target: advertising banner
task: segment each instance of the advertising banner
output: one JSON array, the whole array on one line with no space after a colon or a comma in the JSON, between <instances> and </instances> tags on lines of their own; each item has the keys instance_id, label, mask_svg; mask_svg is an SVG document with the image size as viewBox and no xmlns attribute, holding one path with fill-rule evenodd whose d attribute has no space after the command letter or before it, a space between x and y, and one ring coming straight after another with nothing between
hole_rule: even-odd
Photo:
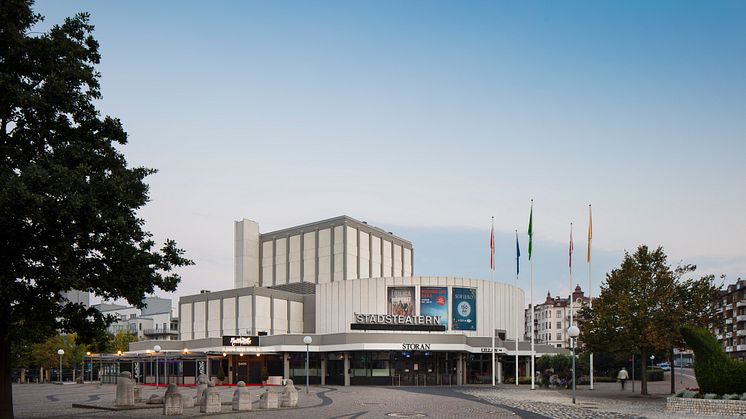
<instances>
[{"instance_id":1,"label":"advertising banner","mask_svg":"<svg viewBox=\"0 0 746 419\"><path fill-rule=\"evenodd\" d=\"M387 295L388 306L388 310L387 314L401 316L411 316L415 315L415 287L389 287Z\"/></svg>"},{"instance_id":2,"label":"advertising banner","mask_svg":"<svg viewBox=\"0 0 746 419\"><path fill-rule=\"evenodd\" d=\"M440 318L440 324L447 327L448 323L448 307L447 303L448 297L448 287L420 287L420 307L421 315L426 316L434 316Z\"/></svg>"},{"instance_id":3,"label":"advertising banner","mask_svg":"<svg viewBox=\"0 0 746 419\"><path fill-rule=\"evenodd\" d=\"M453 302L452 309L452 330L476 331L476 308L476 289L470 288L457 288L455 286L452 290L452 298Z\"/></svg>"}]
</instances>

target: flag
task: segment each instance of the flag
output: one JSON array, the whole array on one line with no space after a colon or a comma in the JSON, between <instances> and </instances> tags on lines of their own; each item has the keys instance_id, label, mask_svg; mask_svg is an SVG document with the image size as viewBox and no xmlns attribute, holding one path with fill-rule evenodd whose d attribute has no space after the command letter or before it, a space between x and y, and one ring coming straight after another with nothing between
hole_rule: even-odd
<instances>
[{"instance_id":1,"label":"flag","mask_svg":"<svg viewBox=\"0 0 746 419\"><path fill-rule=\"evenodd\" d=\"M569 252L569 268L572 269L572 259L574 248L573 244L572 229L572 222L570 225L570 233Z\"/></svg>"},{"instance_id":2,"label":"flag","mask_svg":"<svg viewBox=\"0 0 746 419\"><path fill-rule=\"evenodd\" d=\"M529 261L531 260L532 256L532 238L533 234L532 223L533 199L531 202L531 206L529 222L528 229L528 257Z\"/></svg>"},{"instance_id":3,"label":"flag","mask_svg":"<svg viewBox=\"0 0 746 419\"><path fill-rule=\"evenodd\" d=\"M518 235L516 229L516 275L518 275L520 271L519 265L520 255L520 249Z\"/></svg>"},{"instance_id":4,"label":"flag","mask_svg":"<svg viewBox=\"0 0 746 419\"><path fill-rule=\"evenodd\" d=\"M588 233L588 237L587 258L587 262L590 263L591 259L591 252L592 230L592 215L591 206L589 203L589 216Z\"/></svg>"},{"instance_id":5,"label":"flag","mask_svg":"<svg viewBox=\"0 0 746 419\"><path fill-rule=\"evenodd\" d=\"M493 271L495 270L494 253L495 253L494 242L494 217L492 217L492 224L490 234L490 270Z\"/></svg>"}]
</instances>

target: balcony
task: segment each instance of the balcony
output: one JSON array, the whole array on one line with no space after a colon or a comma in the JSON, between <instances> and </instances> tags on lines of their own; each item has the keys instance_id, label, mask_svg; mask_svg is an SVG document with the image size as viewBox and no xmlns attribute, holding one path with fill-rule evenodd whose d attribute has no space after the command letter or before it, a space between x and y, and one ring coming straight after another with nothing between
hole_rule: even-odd
<instances>
[{"instance_id":1,"label":"balcony","mask_svg":"<svg viewBox=\"0 0 746 419\"><path fill-rule=\"evenodd\" d=\"M746 336L746 330L742 329L743 330L737 330L737 336Z\"/></svg>"},{"instance_id":2,"label":"balcony","mask_svg":"<svg viewBox=\"0 0 746 419\"><path fill-rule=\"evenodd\" d=\"M732 324L733 322L733 318L726 318L725 320L725 324L728 325Z\"/></svg>"},{"instance_id":3,"label":"balcony","mask_svg":"<svg viewBox=\"0 0 746 419\"><path fill-rule=\"evenodd\" d=\"M746 307L746 299L742 299L736 303L736 307L740 308L741 307Z\"/></svg>"},{"instance_id":4,"label":"balcony","mask_svg":"<svg viewBox=\"0 0 746 419\"><path fill-rule=\"evenodd\" d=\"M733 337L733 333L732 332L728 332L725 334L725 338L731 338Z\"/></svg>"},{"instance_id":5,"label":"balcony","mask_svg":"<svg viewBox=\"0 0 746 419\"><path fill-rule=\"evenodd\" d=\"M746 351L746 345L738 345L735 347L735 351Z\"/></svg>"},{"instance_id":6,"label":"balcony","mask_svg":"<svg viewBox=\"0 0 746 419\"><path fill-rule=\"evenodd\" d=\"M733 348L735 347L732 346L726 346L725 351L728 352L733 352Z\"/></svg>"},{"instance_id":7,"label":"balcony","mask_svg":"<svg viewBox=\"0 0 746 419\"><path fill-rule=\"evenodd\" d=\"M158 329L146 329L144 330L143 331L143 335L148 336L152 336L177 335L180 333L176 330Z\"/></svg>"},{"instance_id":8,"label":"balcony","mask_svg":"<svg viewBox=\"0 0 746 419\"><path fill-rule=\"evenodd\" d=\"M738 315L736 318L737 322L746 322L746 315Z\"/></svg>"}]
</instances>

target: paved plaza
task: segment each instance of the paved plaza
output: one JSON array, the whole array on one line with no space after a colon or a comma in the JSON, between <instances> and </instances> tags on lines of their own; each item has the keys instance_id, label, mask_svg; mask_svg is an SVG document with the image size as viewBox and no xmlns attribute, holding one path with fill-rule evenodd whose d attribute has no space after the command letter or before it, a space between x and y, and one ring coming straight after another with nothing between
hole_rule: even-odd
<instances>
[{"instance_id":1,"label":"paved plaza","mask_svg":"<svg viewBox=\"0 0 746 419\"><path fill-rule=\"evenodd\" d=\"M223 413L215 416L230 418L246 417L271 418L389 418L393 417L406 418L424 417L429 418L608 418L687 418L679 414L670 414L665 411L665 403L670 383L666 382L650 383L651 395L643 397L631 391L631 386L622 393L617 383L598 383L592 392L586 385L578 388L576 405L571 404L571 390L540 389L532 390L526 385L471 386L459 387L361 387L312 386L308 395L303 386L299 386L299 407L294 409L260 410L256 401L252 411L238 414L230 412L230 405L223 404ZM13 386L16 417L23 418L96 418L100 417L137 418L162 416L161 407L120 411L111 411L95 409L73 408L72 404L113 405L116 385L80 384L28 384ZM232 387L218 387L224 403L231 401ZM694 385L693 379L682 375L681 380L677 380L679 388ZM206 416L195 409L185 409L185 417ZM156 393L156 388L147 386L142 389L144 398ZM182 388L182 393L192 396L197 393L194 388ZM263 389L253 387L254 401ZM635 387L639 393L639 381Z\"/></svg>"}]
</instances>

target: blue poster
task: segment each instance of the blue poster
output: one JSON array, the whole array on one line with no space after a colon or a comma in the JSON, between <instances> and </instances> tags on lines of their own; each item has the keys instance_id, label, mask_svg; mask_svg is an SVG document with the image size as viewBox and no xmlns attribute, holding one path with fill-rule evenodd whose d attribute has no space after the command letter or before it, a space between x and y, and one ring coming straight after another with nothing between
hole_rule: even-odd
<instances>
[{"instance_id":1,"label":"blue poster","mask_svg":"<svg viewBox=\"0 0 746 419\"><path fill-rule=\"evenodd\" d=\"M476 289L472 288L454 288L452 290L452 330L461 330L476 331Z\"/></svg>"},{"instance_id":2,"label":"blue poster","mask_svg":"<svg viewBox=\"0 0 746 419\"><path fill-rule=\"evenodd\" d=\"M447 327L448 323L448 307L447 303L448 295L448 287L423 287L420 288L420 313L424 316L433 316L438 317L440 322L439 324Z\"/></svg>"}]
</instances>

